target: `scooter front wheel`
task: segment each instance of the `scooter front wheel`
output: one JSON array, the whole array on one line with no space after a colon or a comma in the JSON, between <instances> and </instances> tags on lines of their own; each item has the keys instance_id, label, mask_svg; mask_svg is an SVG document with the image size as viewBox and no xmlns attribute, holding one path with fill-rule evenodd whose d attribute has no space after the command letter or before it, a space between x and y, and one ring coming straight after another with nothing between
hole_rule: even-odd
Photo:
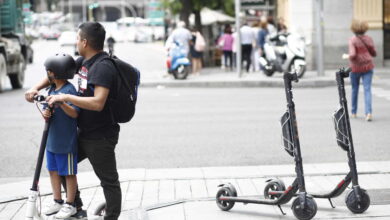
<instances>
[{"instance_id":1,"label":"scooter front wheel","mask_svg":"<svg viewBox=\"0 0 390 220\"><path fill-rule=\"evenodd\" d=\"M232 190L228 187L223 187L219 189L216 196L216 201L217 205L221 210L225 211L229 211L234 206L235 202L226 200L220 200L221 195L222 196L231 197L235 196Z\"/></svg>"},{"instance_id":2,"label":"scooter front wheel","mask_svg":"<svg viewBox=\"0 0 390 220\"><path fill-rule=\"evenodd\" d=\"M292 204L292 209L294 216L300 220L309 220L313 218L316 214L317 210L317 205L315 201L312 197L306 197L306 202L304 207L302 209L300 202L300 198L298 197L296 198L295 198Z\"/></svg>"},{"instance_id":3,"label":"scooter front wheel","mask_svg":"<svg viewBox=\"0 0 390 220\"><path fill-rule=\"evenodd\" d=\"M365 189L360 189L358 193L360 194L360 201L358 201L357 196L355 191L356 189L353 190L350 190L347 194L345 200L347 207L351 212L359 214L364 212L369 208L370 204L370 198Z\"/></svg>"}]
</instances>

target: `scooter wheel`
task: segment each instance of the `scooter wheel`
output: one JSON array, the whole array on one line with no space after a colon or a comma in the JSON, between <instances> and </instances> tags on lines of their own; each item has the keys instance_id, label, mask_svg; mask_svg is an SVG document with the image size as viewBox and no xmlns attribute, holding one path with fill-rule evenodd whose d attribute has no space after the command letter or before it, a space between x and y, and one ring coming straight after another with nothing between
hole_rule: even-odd
<instances>
[{"instance_id":1,"label":"scooter wheel","mask_svg":"<svg viewBox=\"0 0 390 220\"><path fill-rule=\"evenodd\" d=\"M355 192L353 191L355 190L350 190L347 194L345 200L347 207L351 212L359 214L364 212L369 208L370 204L370 198L366 191L367 190L361 189L359 191L361 199L360 202L358 200Z\"/></svg>"},{"instance_id":2,"label":"scooter wheel","mask_svg":"<svg viewBox=\"0 0 390 220\"><path fill-rule=\"evenodd\" d=\"M173 71L174 78L177 79L182 80L186 79L189 73L189 66L185 65L180 65L177 69Z\"/></svg>"},{"instance_id":3,"label":"scooter wheel","mask_svg":"<svg viewBox=\"0 0 390 220\"><path fill-rule=\"evenodd\" d=\"M282 194L280 193L276 194L272 194L273 191L285 191L286 189L284 184L282 180L276 179L271 179L267 184L264 189L264 197L267 199L278 199Z\"/></svg>"},{"instance_id":4,"label":"scooter wheel","mask_svg":"<svg viewBox=\"0 0 390 220\"><path fill-rule=\"evenodd\" d=\"M104 202L100 204L99 204L95 209L93 213L95 216L104 216L106 209L106 203Z\"/></svg>"},{"instance_id":5,"label":"scooter wheel","mask_svg":"<svg viewBox=\"0 0 390 220\"><path fill-rule=\"evenodd\" d=\"M292 210L295 217L300 220L309 220L313 218L316 214L317 210L317 205L314 199L310 197L306 197L306 203L304 207L302 208L301 206L299 197L298 197L296 198L295 198L292 204Z\"/></svg>"},{"instance_id":6,"label":"scooter wheel","mask_svg":"<svg viewBox=\"0 0 390 220\"><path fill-rule=\"evenodd\" d=\"M221 210L225 211L229 211L234 206L235 202L231 201L226 201L220 200L220 198L221 196L234 197L236 196L230 188L226 187L223 187L219 189L216 196L216 201L217 205Z\"/></svg>"}]
</instances>

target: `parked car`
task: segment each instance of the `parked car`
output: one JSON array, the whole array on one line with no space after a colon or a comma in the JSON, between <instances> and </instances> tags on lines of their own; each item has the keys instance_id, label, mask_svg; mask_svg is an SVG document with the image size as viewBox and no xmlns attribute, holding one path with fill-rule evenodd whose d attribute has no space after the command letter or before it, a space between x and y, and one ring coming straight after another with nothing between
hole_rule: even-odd
<instances>
[{"instance_id":1,"label":"parked car","mask_svg":"<svg viewBox=\"0 0 390 220\"><path fill-rule=\"evenodd\" d=\"M60 36L58 39L58 41L60 44L60 46L74 46L76 44L77 34L76 32L72 31L64 31Z\"/></svg>"}]
</instances>

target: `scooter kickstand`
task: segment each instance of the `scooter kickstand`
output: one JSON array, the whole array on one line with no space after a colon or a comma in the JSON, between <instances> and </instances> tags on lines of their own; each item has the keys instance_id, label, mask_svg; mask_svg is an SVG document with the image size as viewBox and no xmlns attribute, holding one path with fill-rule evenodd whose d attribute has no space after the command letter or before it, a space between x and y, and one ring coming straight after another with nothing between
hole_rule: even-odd
<instances>
[{"instance_id":1,"label":"scooter kickstand","mask_svg":"<svg viewBox=\"0 0 390 220\"><path fill-rule=\"evenodd\" d=\"M328 198L329 201L332 208L336 208L333 204L331 200L331 198Z\"/></svg>"},{"instance_id":2,"label":"scooter kickstand","mask_svg":"<svg viewBox=\"0 0 390 220\"><path fill-rule=\"evenodd\" d=\"M280 205L278 205L278 207L280 210L282 214L282 215L286 215L286 214L282 209Z\"/></svg>"}]
</instances>

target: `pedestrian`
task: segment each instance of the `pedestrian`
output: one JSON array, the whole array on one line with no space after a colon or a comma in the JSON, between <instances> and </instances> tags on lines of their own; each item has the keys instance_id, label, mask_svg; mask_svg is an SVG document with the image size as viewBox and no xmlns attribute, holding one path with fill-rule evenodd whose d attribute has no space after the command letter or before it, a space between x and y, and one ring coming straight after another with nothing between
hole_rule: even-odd
<instances>
[{"instance_id":1,"label":"pedestrian","mask_svg":"<svg viewBox=\"0 0 390 220\"><path fill-rule=\"evenodd\" d=\"M230 25L228 24L227 24L224 29L224 34L219 38L217 43L221 48L223 52L224 60L224 66L227 68L229 66L231 71L233 68L233 46L234 40L232 34L232 29Z\"/></svg>"},{"instance_id":2,"label":"pedestrian","mask_svg":"<svg viewBox=\"0 0 390 220\"><path fill-rule=\"evenodd\" d=\"M203 37L199 31L195 28L193 28L191 33L192 37L191 41L190 42L190 52L192 63L192 74L195 75L200 75L200 72L202 68L202 60L203 52L205 48L205 41Z\"/></svg>"},{"instance_id":3,"label":"pedestrian","mask_svg":"<svg viewBox=\"0 0 390 220\"><path fill-rule=\"evenodd\" d=\"M257 41L259 46L259 52L260 56L264 56L264 47L266 40L266 38L270 32L268 30L268 24L266 20L262 20L260 24L261 29L260 30L258 33Z\"/></svg>"},{"instance_id":4,"label":"pedestrian","mask_svg":"<svg viewBox=\"0 0 390 220\"><path fill-rule=\"evenodd\" d=\"M251 56L253 45L254 41L255 43L255 37L256 39L254 32L251 27L249 27L247 23L243 23L245 24L240 28L241 42L242 58L241 60L242 64L245 60L246 64L246 70L248 73L251 65Z\"/></svg>"},{"instance_id":5,"label":"pedestrian","mask_svg":"<svg viewBox=\"0 0 390 220\"><path fill-rule=\"evenodd\" d=\"M81 66L78 69L78 96L67 94L52 95L47 100L49 104L60 102L70 102L74 105L80 108L78 120L78 160L81 161L87 157L90 162L94 171L100 181L106 201L105 220L117 220L121 211L121 191L116 163L115 152L115 148L118 141L120 126L113 119L110 109L110 104L108 100L112 98L114 94L110 91L116 91L116 77L117 73L113 64L110 60L104 59L99 62L95 62L96 60L109 55L103 51L105 36L105 29L99 22L85 22L80 25L77 36L77 48L81 57L75 61ZM44 88L49 85L49 81L44 79L26 92L25 95L26 99L31 102L33 97L39 90ZM76 207L80 210L83 202L76 195Z\"/></svg>"},{"instance_id":6,"label":"pedestrian","mask_svg":"<svg viewBox=\"0 0 390 220\"><path fill-rule=\"evenodd\" d=\"M106 41L107 43L109 54L111 57L114 53L114 45L116 42L114 38L113 38L111 34L110 34L107 39Z\"/></svg>"},{"instance_id":7,"label":"pedestrian","mask_svg":"<svg viewBox=\"0 0 390 220\"><path fill-rule=\"evenodd\" d=\"M277 33L280 34L286 34L287 32L287 24L286 26L284 18L280 17L278 20L277 25Z\"/></svg>"},{"instance_id":8,"label":"pedestrian","mask_svg":"<svg viewBox=\"0 0 390 220\"><path fill-rule=\"evenodd\" d=\"M77 185L77 120L79 108L68 102L64 102L45 107L43 115L47 120L50 118L50 127L46 147L47 168L49 172L53 195L54 202L48 206L44 213L49 216L55 214L55 219L65 219L77 213L77 211L74 203ZM66 94L77 95L76 88L66 79L72 79L75 71L76 65L74 60L70 55L58 54L47 59L45 63L48 79L52 83L49 89L48 95ZM67 195L66 202L62 199L61 192L61 180L60 176L66 177ZM49 110L53 108L54 111Z\"/></svg>"},{"instance_id":9,"label":"pedestrian","mask_svg":"<svg viewBox=\"0 0 390 220\"><path fill-rule=\"evenodd\" d=\"M349 53L342 56L343 59L349 59L350 65L352 71L350 77L352 88L352 101L351 118L357 118L358 96L360 80L361 78L364 88L365 104L365 113L366 121L372 121L372 98L371 89L373 73L374 66L373 59L376 55L374 43L371 37L365 34L369 27L366 21L357 20L353 20L351 26L351 30L356 35L349 39Z\"/></svg>"},{"instance_id":10,"label":"pedestrian","mask_svg":"<svg viewBox=\"0 0 390 220\"><path fill-rule=\"evenodd\" d=\"M168 38L166 42L166 47L168 50L173 43L177 43L181 46L182 46L185 53L187 55L189 51L189 44L192 38L192 35L190 31L185 27L185 23L184 21L180 21L179 23L178 21L177 28L174 30L173 30L171 34Z\"/></svg>"}]
</instances>

